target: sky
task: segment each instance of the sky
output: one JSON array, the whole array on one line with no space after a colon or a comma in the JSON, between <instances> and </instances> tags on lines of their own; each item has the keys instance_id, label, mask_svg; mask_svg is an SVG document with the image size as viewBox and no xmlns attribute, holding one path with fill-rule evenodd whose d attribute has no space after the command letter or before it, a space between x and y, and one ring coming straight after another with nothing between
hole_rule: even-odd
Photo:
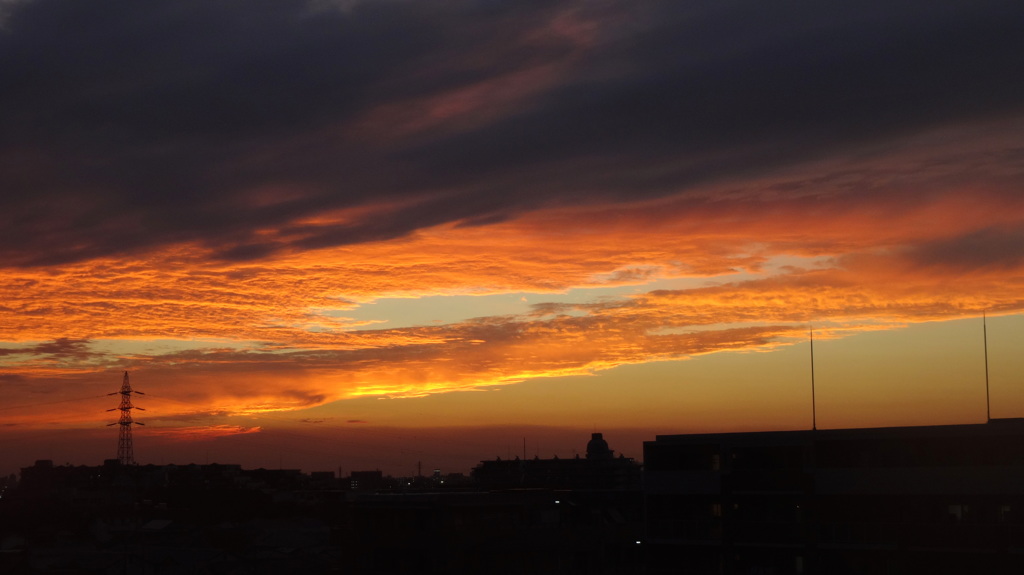
<instances>
[{"instance_id":1,"label":"sky","mask_svg":"<svg viewBox=\"0 0 1024 575\"><path fill-rule=\"evenodd\" d=\"M126 370L137 390L133 449L139 463L222 463L315 470L462 471L493 457L572 457L599 431L617 453L642 460L642 441L674 433L974 423L1024 415L1024 8L1012 1L867 1L842 4L805 1L195 0L0 0L0 473L12 473L38 459L88 466L117 456L117 393Z\"/></svg>"}]
</instances>

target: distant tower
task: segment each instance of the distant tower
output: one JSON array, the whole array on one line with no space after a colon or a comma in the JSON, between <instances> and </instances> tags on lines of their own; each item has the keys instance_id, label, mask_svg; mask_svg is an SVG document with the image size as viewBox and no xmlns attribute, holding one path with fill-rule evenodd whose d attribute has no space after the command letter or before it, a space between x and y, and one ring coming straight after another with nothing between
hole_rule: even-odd
<instances>
[{"instance_id":1,"label":"distant tower","mask_svg":"<svg viewBox=\"0 0 1024 575\"><path fill-rule=\"evenodd\" d=\"M118 461L123 465L132 465L136 463L134 459L133 450L132 425L145 425L140 422L134 421L131 414L132 409L144 410L143 408L132 406L131 394L144 394L143 392L132 390L129 380L129 373L125 370L121 390L107 395L121 395L121 402L119 407L106 410L111 411L120 410L121 414L118 422L108 424L108 426L119 425Z\"/></svg>"},{"instance_id":2,"label":"distant tower","mask_svg":"<svg viewBox=\"0 0 1024 575\"><path fill-rule=\"evenodd\" d=\"M592 437L587 445L586 458L589 460L612 459L614 451L609 449L607 442L603 438L603 433L592 433Z\"/></svg>"}]
</instances>

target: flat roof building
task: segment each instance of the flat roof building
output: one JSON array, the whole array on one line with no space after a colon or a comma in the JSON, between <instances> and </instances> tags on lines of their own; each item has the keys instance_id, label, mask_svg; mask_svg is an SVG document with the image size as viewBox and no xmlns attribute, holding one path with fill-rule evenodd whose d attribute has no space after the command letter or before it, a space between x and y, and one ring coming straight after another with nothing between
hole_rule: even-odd
<instances>
[{"instance_id":1,"label":"flat roof building","mask_svg":"<svg viewBox=\"0 0 1024 575\"><path fill-rule=\"evenodd\" d=\"M815 573L1024 573L1024 418L969 425L673 435L660 435L644 444L646 528L645 551L650 573L782 574Z\"/></svg>"}]
</instances>

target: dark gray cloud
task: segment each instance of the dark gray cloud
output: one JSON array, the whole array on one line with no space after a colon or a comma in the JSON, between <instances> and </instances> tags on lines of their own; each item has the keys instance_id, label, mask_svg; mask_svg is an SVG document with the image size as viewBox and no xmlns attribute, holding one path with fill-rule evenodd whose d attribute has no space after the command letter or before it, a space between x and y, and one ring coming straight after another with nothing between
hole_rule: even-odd
<instances>
[{"instance_id":1,"label":"dark gray cloud","mask_svg":"<svg viewBox=\"0 0 1024 575\"><path fill-rule=\"evenodd\" d=\"M19 348L12 348L0 349L0 357L7 355L22 355L45 356L60 359L77 359L82 360L102 355L90 349L90 340L85 339L59 338L52 341Z\"/></svg>"},{"instance_id":2,"label":"dark gray cloud","mask_svg":"<svg viewBox=\"0 0 1024 575\"><path fill-rule=\"evenodd\" d=\"M415 150L426 163L462 177L564 160L593 158L593 181L644 165L673 164L677 169L650 179L630 178L611 192L630 196L673 189L727 173L753 171L840 150L866 142L952 121L996 116L1021 109L1024 81L1011 71L1023 63L1018 23L1024 11L1004 4L975 7L913 3L884 6L874 3L838 8L807 2L773 3L738 2L709 4L696 11L691 3L660 7L656 23L642 33L600 46L589 55L592 69L605 65L626 71L610 79L592 71L593 78L582 76L551 91L544 106L476 132L461 135L434 147Z\"/></svg>"},{"instance_id":3,"label":"dark gray cloud","mask_svg":"<svg viewBox=\"0 0 1024 575\"><path fill-rule=\"evenodd\" d=\"M0 266L66 262L182 241L203 241L227 259L255 259L286 246L306 249L394 237L441 222L487 223L545 204L655 196L725 175L750 174L939 125L1016 115L1024 111L1024 7L1012 2L863 2L836 7L814 2L497 2L465 0L441 4L390 0L349 3L344 10L305 1L180 0L125 1L31 0L9 7L0 34ZM415 102L553 64L558 76L517 105L467 123L443 122L413 132L359 123L382 106L413 110ZM294 229L290 240L257 239L253 230L281 227L315 213L382 200L401 200L403 209L329 229ZM264 201L265 186L288 187L288 196L274 202ZM369 137L394 129L397 136Z\"/></svg>"},{"instance_id":4,"label":"dark gray cloud","mask_svg":"<svg viewBox=\"0 0 1024 575\"><path fill-rule=\"evenodd\" d=\"M926 267L938 267L962 273L976 272L981 270L1006 271L1017 269L1024 264L1024 229L992 227L954 238L946 238L916 246L905 254L914 264Z\"/></svg>"}]
</instances>

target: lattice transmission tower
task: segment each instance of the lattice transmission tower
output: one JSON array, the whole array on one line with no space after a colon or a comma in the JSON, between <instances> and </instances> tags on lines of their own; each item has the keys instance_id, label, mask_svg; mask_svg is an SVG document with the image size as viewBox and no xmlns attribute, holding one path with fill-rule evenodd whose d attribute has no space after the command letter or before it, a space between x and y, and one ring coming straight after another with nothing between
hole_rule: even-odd
<instances>
[{"instance_id":1,"label":"lattice transmission tower","mask_svg":"<svg viewBox=\"0 0 1024 575\"><path fill-rule=\"evenodd\" d=\"M145 410L144 408L133 406L131 398L132 393L144 395L145 393L131 389L128 372L125 370L122 386L119 392L108 393L108 395L121 395L120 407L108 409L107 411L120 410L121 414L118 422L108 424L108 426L119 425L118 460L122 465L132 465L136 463L134 457L133 450L132 425L144 425L143 423L133 420L131 413L133 409Z\"/></svg>"}]
</instances>

